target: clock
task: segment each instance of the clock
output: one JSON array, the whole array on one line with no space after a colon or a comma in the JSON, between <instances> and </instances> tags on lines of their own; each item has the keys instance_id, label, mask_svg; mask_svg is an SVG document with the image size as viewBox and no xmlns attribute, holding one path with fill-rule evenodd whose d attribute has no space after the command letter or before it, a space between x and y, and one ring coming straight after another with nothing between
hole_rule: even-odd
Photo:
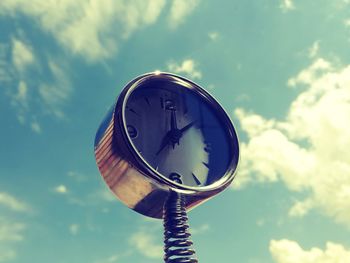
<instances>
[{"instance_id":1,"label":"clock","mask_svg":"<svg viewBox=\"0 0 350 263\"><path fill-rule=\"evenodd\" d=\"M224 110L214 98L197 84L185 78L169 73L154 72L140 76L127 84L99 127L95 140L95 154L97 165L104 180L115 195L130 208L144 215L161 219L163 207L171 191L181 193L184 197L186 209L190 209L207 200L227 188L234 178L239 160L239 145L236 131L229 117Z\"/></svg>"}]
</instances>

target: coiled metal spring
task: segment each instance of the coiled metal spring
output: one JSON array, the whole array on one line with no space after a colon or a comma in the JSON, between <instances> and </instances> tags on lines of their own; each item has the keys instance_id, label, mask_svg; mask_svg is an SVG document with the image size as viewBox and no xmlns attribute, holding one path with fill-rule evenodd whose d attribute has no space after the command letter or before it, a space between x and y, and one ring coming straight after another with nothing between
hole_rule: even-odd
<instances>
[{"instance_id":1,"label":"coiled metal spring","mask_svg":"<svg viewBox=\"0 0 350 263\"><path fill-rule=\"evenodd\" d=\"M169 197L164 207L163 213L164 225L164 253L165 251L164 259L165 263L197 263L198 261L196 258L192 257L195 253L195 251L192 247L193 243L190 239L191 235L188 230L189 226L187 222L188 220L185 204L184 197L180 194L175 192L171 192ZM170 179L178 183L182 183L180 174L173 173L170 175Z\"/></svg>"}]
</instances>

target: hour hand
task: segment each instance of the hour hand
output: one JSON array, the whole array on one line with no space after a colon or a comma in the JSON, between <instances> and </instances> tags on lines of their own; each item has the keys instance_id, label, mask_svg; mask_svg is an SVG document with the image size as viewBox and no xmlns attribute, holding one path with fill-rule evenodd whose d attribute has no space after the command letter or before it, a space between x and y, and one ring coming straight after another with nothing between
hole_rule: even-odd
<instances>
[{"instance_id":1,"label":"hour hand","mask_svg":"<svg viewBox=\"0 0 350 263\"><path fill-rule=\"evenodd\" d=\"M174 108L172 109L171 110L171 130L175 130L179 129L177 127L176 112L176 109Z\"/></svg>"},{"instance_id":2,"label":"hour hand","mask_svg":"<svg viewBox=\"0 0 350 263\"><path fill-rule=\"evenodd\" d=\"M166 135L162 140L161 144L158 151L157 150L156 155L160 155L159 154L169 143L170 139L168 135Z\"/></svg>"}]
</instances>

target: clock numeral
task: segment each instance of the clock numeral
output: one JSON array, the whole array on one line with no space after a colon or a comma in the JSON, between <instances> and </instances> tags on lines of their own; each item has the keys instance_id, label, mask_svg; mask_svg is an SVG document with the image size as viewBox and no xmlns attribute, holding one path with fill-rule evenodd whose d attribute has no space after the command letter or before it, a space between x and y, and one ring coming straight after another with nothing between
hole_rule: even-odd
<instances>
[{"instance_id":1,"label":"clock numeral","mask_svg":"<svg viewBox=\"0 0 350 263\"><path fill-rule=\"evenodd\" d=\"M175 182L181 184L183 183L181 179L181 175L177 173L173 172L175 173L171 173L169 176L169 179L173 180Z\"/></svg>"},{"instance_id":2,"label":"clock numeral","mask_svg":"<svg viewBox=\"0 0 350 263\"><path fill-rule=\"evenodd\" d=\"M136 128L135 127L131 125L127 125L127 130L130 137L131 138L133 139L137 137L138 133Z\"/></svg>"},{"instance_id":3,"label":"clock numeral","mask_svg":"<svg viewBox=\"0 0 350 263\"><path fill-rule=\"evenodd\" d=\"M201 185L201 183L194 173L191 173L193 178L194 178L195 181L197 185Z\"/></svg>"},{"instance_id":4,"label":"clock numeral","mask_svg":"<svg viewBox=\"0 0 350 263\"><path fill-rule=\"evenodd\" d=\"M212 146L210 142L206 142L205 140L204 145L205 143L204 150L205 152L210 153L212 150Z\"/></svg>"},{"instance_id":5,"label":"clock numeral","mask_svg":"<svg viewBox=\"0 0 350 263\"><path fill-rule=\"evenodd\" d=\"M171 110L175 110L176 108L174 101L171 99L165 99L161 97L160 100L160 104L162 109Z\"/></svg>"},{"instance_id":6,"label":"clock numeral","mask_svg":"<svg viewBox=\"0 0 350 263\"><path fill-rule=\"evenodd\" d=\"M144 97L144 99L148 105L149 106L151 106L149 99L146 97Z\"/></svg>"},{"instance_id":7,"label":"clock numeral","mask_svg":"<svg viewBox=\"0 0 350 263\"><path fill-rule=\"evenodd\" d=\"M209 170L210 168L210 167L208 163L202 162L202 164L208 168Z\"/></svg>"},{"instance_id":8,"label":"clock numeral","mask_svg":"<svg viewBox=\"0 0 350 263\"><path fill-rule=\"evenodd\" d=\"M140 114L133 109L128 106L126 106L126 110L127 109L131 112L138 116L140 116Z\"/></svg>"},{"instance_id":9,"label":"clock numeral","mask_svg":"<svg viewBox=\"0 0 350 263\"><path fill-rule=\"evenodd\" d=\"M173 100L169 99L168 99L166 100L165 101L165 109L168 110L175 110L176 108L176 107Z\"/></svg>"}]
</instances>

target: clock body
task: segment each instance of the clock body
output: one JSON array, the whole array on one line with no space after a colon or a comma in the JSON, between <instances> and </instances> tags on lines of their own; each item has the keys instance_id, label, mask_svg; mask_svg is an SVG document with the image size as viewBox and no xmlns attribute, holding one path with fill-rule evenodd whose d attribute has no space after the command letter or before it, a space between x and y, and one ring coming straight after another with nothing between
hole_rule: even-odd
<instances>
[{"instance_id":1,"label":"clock body","mask_svg":"<svg viewBox=\"0 0 350 263\"><path fill-rule=\"evenodd\" d=\"M157 72L143 75L127 84L99 127L95 140L95 154L97 165L104 180L112 192L124 203L132 209L144 215L161 219L163 206L171 191L180 192L185 198L186 208L189 210L227 188L234 178L239 160L239 147L237 135L230 119L218 102L203 89L193 82L174 74ZM181 183L171 180L174 174L180 177Z\"/></svg>"}]
</instances>

